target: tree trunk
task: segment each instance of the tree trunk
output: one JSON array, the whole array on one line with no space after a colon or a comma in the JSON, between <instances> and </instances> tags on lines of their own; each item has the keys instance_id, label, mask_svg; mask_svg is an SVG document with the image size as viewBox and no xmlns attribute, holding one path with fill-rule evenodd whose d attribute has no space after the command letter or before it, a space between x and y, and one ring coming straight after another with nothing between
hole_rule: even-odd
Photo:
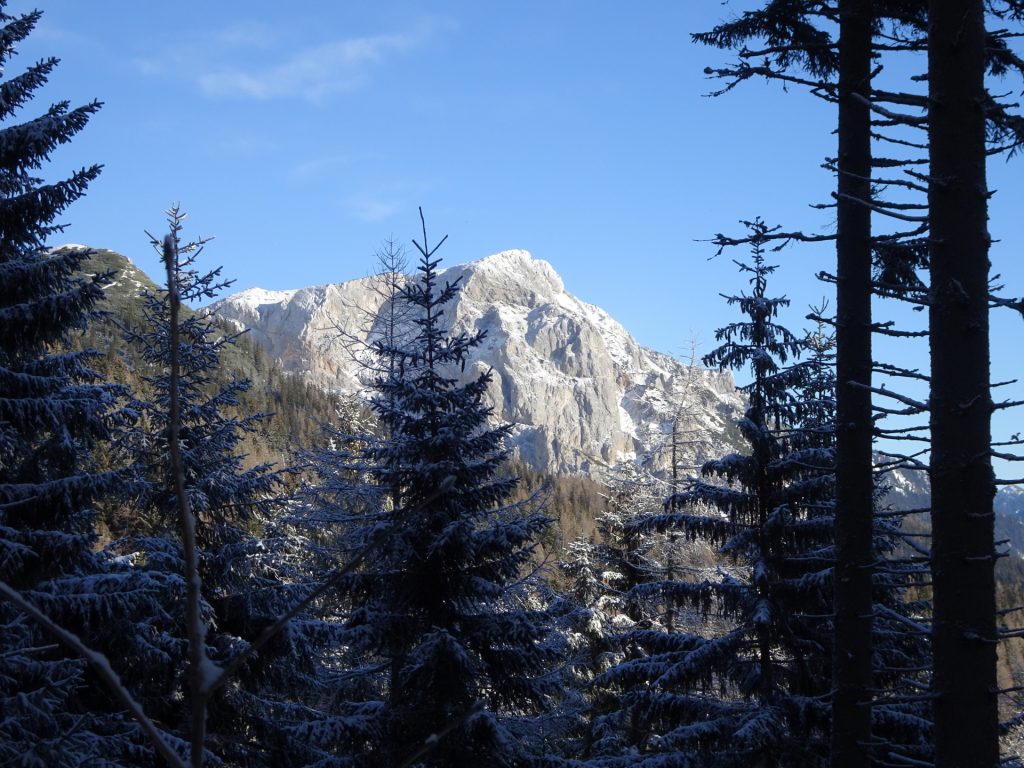
<instances>
[{"instance_id":1,"label":"tree trunk","mask_svg":"<svg viewBox=\"0 0 1024 768\"><path fill-rule=\"evenodd\" d=\"M984 10L982 0L931 0L929 10L929 98L931 286L929 321L931 350L931 480L932 492L934 629L933 633L936 749L936 768L992 767L999 763L998 732L993 514L994 480L990 455L991 404L989 378L987 185L985 168L984 61Z\"/></svg>"},{"instance_id":2,"label":"tree trunk","mask_svg":"<svg viewBox=\"0 0 1024 768\"><path fill-rule=\"evenodd\" d=\"M857 384L871 384L871 212L865 203L870 199L871 153L869 97L871 74L872 8L871 0L840 0L837 217L837 317L836 340L837 389L836 436L837 444L835 533L836 543L835 587L835 635L833 661L833 714L830 765L834 768L867 768L870 764L869 745L871 736L872 544L873 488L872 434L873 428L870 392Z\"/></svg>"}]
</instances>

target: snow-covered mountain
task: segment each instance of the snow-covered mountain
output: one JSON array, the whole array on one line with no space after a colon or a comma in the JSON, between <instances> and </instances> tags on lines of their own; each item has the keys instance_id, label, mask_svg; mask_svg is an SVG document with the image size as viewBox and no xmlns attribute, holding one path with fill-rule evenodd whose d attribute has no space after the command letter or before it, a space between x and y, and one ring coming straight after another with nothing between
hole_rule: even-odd
<instances>
[{"instance_id":1,"label":"snow-covered mountain","mask_svg":"<svg viewBox=\"0 0 1024 768\"><path fill-rule=\"evenodd\" d=\"M1024 486L1018 485L1009 485L1002 487L997 495L995 503L998 511L1007 515L1014 515L1024 520Z\"/></svg>"},{"instance_id":2,"label":"snow-covered mountain","mask_svg":"<svg viewBox=\"0 0 1024 768\"><path fill-rule=\"evenodd\" d=\"M730 374L689 366L670 356L644 348L606 312L569 294L551 264L514 249L444 271L442 280L461 280L461 291L444 313L456 331L487 331L486 339L466 366L465 378L491 369L493 378L488 395L497 420L514 424L514 448L532 467L549 472L596 472L599 468L628 460L665 466L674 423L683 460L694 464L727 448L743 404ZM383 333L385 299L373 277L353 281L288 291L246 290L215 304L217 313L248 331L284 369L327 389L349 392L364 390L372 377L371 343Z\"/></svg>"}]
</instances>

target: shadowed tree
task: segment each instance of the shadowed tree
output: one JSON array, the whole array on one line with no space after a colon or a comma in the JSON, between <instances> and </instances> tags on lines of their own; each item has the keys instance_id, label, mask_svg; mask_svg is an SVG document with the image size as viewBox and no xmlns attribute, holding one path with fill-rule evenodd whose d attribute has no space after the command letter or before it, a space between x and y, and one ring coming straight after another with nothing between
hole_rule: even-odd
<instances>
[{"instance_id":1,"label":"shadowed tree","mask_svg":"<svg viewBox=\"0 0 1024 768\"><path fill-rule=\"evenodd\" d=\"M995 489L991 458L988 300L989 278L986 171L985 50L985 9L982 0L929 3L929 131L931 243L931 288L929 296L929 324L931 351L931 458L936 742L937 768L993 767L999 764L996 653L994 518L992 505Z\"/></svg>"},{"instance_id":2,"label":"shadowed tree","mask_svg":"<svg viewBox=\"0 0 1024 768\"><path fill-rule=\"evenodd\" d=\"M100 286L109 275L83 277L78 274L90 251L79 247L47 251L46 240L64 228L55 221L99 173L98 165L83 169L66 179L48 184L38 177L52 152L82 130L100 105L95 102L72 110L65 101L23 123L12 120L46 82L58 61L49 57L0 84L0 286L0 583L9 599L0 602L0 763L27 765L72 766L89 764L142 765L148 758L137 727L99 683L84 659L61 646L16 604L20 600L95 647L144 656L152 647L137 629L146 616L158 614L166 581L142 578L97 550L95 504L125 492L126 474L117 470L98 471L90 458L95 448L107 445L121 389L101 383L89 363L95 352L67 352L70 337L86 327L103 295ZM16 47L34 28L41 13L9 16L0 0L0 60L5 70Z\"/></svg>"},{"instance_id":3,"label":"shadowed tree","mask_svg":"<svg viewBox=\"0 0 1024 768\"><path fill-rule=\"evenodd\" d=\"M194 736L195 724L186 720L180 703L201 696L207 700L207 735L203 742L214 758L245 766L317 764L344 740L340 735L352 724L343 711L331 706L347 675L334 664L335 647L341 643L339 626L309 609L291 620L278 636L232 676L232 684L209 694L196 685L194 662L185 663L187 618L183 607L195 598L206 626L201 638L206 658L223 667L266 628L310 593L313 568L306 560L307 544L278 523L284 509L281 486L291 472L266 465L248 466L240 447L246 435L257 430L267 414L238 414L241 398L251 387L249 380L232 378L219 382L216 376L223 357L237 341L238 334L226 332L209 310L173 312L170 289L185 303L212 298L230 282L220 279L220 269L205 272L196 268L206 240L182 241L185 214L176 205L168 211L169 236L163 241L151 237L153 246L168 259L170 291L145 292L141 324L125 332L126 341L137 346L145 368L141 373L143 388L135 407L142 418L125 442L133 454L138 480L135 508L146 529L117 544L138 559L137 570L186 572L188 541L179 530L180 501L175 476L177 470L195 522L196 566L202 584L197 595L186 597L180 590L168 602L169 616L153 617L151 629L159 628L166 656L161 671L136 669L131 679L158 683L135 686L149 714L185 736ZM173 468L171 420L179 413L176 433L181 455L180 470ZM178 340L175 365L171 364L174 341ZM171 407L172 384L176 394L176 407Z\"/></svg>"},{"instance_id":4,"label":"shadowed tree","mask_svg":"<svg viewBox=\"0 0 1024 768\"><path fill-rule=\"evenodd\" d=\"M665 605L701 612L704 624L673 629L671 622L648 622L629 631L622 640L640 650L599 677L598 683L620 692L621 708L602 720L604 756L593 761L599 765L724 766L821 765L827 751L829 628L822 619L830 610L827 543L831 532L831 511L818 502L831 496L832 484L819 480L830 472L831 453L809 451L797 458L790 433L802 416L790 391L792 369L782 367L801 353L802 341L776 322L777 311L789 301L767 295L767 278L776 269L764 262L764 245L771 230L759 221L751 223L752 262L736 262L750 277L751 293L726 297L746 318L715 333L721 345L704 358L705 364L751 372L752 382L744 388L749 403L739 428L750 449L704 463L702 474L666 502L664 513L637 518L628 527L639 533L673 532L714 544L727 559L714 579L661 578L635 587L630 596L646 605Z\"/></svg>"},{"instance_id":5,"label":"shadowed tree","mask_svg":"<svg viewBox=\"0 0 1024 768\"><path fill-rule=\"evenodd\" d=\"M346 649L379 689L382 702L376 719L381 733L364 758L367 765L471 767L486 765L530 766L543 758L543 744L534 743L533 716L544 711L560 680L551 670L557 656L548 614L532 603L529 588L533 547L551 521L527 503L509 503L518 481L504 473L508 456L503 446L509 427L491 427L484 397L491 376L486 373L458 381L470 350L482 341L483 333L455 333L446 326L444 312L460 285L443 281L435 254L441 243L428 247L425 225L417 275L400 288L399 303L409 310L415 331L411 338L381 338L376 346L382 362L372 404L381 432L337 453L353 490L343 536L352 549L387 530L380 553L341 583L340 595L347 605Z\"/></svg>"},{"instance_id":6,"label":"shadowed tree","mask_svg":"<svg viewBox=\"0 0 1024 768\"><path fill-rule=\"evenodd\" d=\"M870 759L869 707L872 691L869 645L870 500L871 432L893 440L922 441L920 425L882 429L872 418L871 392L893 398L892 388L868 390L872 372L899 386L928 379L917 372L871 360L871 331L891 336L922 337L926 331L908 331L871 321L871 294L910 301L919 309L929 304L924 273L929 267L929 202L923 200L933 178L919 171L928 150L929 99L922 93L887 91L871 82L891 56L926 51L930 8L924 0L838 0L828 3L771 0L695 39L739 51L739 63L709 72L729 80L723 91L752 76L803 86L837 106L838 156L826 164L837 173L837 234L807 237L800 233L779 233L777 237L836 240L838 265L833 280L837 290L838 442L836 533L840 574L836 581L837 645L834 691L837 723L833 736L833 765L865 766ZM1021 118L982 87L975 95L982 105L990 152L1015 151L1024 137ZM1022 71L1024 64L1008 44L1014 34L998 28L984 35L982 68L997 77ZM896 396L898 409L874 406L875 418L926 414L928 403ZM986 3L983 12L994 18L1021 17L1020 3ZM872 231L872 214L885 218L907 231ZM888 465L922 469L926 466L914 457L894 456ZM990 296L992 303L1011 307L1014 303ZM897 193L887 201L882 199L886 190Z\"/></svg>"}]
</instances>

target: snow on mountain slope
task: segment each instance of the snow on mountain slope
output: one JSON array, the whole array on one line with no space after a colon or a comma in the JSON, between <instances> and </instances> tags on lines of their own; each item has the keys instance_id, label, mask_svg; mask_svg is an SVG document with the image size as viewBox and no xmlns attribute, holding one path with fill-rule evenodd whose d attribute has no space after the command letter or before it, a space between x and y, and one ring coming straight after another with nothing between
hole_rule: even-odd
<instances>
[{"instance_id":1,"label":"snow on mountain slope","mask_svg":"<svg viewBox=\"0 0 1024 768\"><path fill-rule=\"evenodd\" d=\"M596 472L601 467L628 460L665 466L668 456L666 449L677 415L681 421L676 431L685 462L695 464L726 449L726 436L743 405L730 374L689 367L670 356L642 348L622 326L601 309L566 293L562 280L550 264L515 249L445 270L442 280L462 280L458 297L444 312L456 330L486 331L486 339L466 367L465 378L490 369L493 378L488 395L497 420L514 424L513 446L523 459L541 471ZM364 390L372 378L370 345L382 331L381 311L384 299L373 278L288 291L246 290L214 305L220 315L247 329L287 371L306 377L324 388L350 392Z\"/></svg>"}]
</instances>

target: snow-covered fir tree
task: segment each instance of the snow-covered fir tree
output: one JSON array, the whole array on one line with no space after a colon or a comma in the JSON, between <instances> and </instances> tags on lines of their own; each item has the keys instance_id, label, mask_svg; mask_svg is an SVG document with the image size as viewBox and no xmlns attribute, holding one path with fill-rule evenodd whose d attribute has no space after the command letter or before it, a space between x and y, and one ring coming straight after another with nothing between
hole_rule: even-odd
<instances>
[{"instance_id":1,"label":"snow-covered fir tree","mask_svg":"<svg viewBox=\"0 0 1024 768\"><path fill-rule=\"evenodd\" d=\"M425 226L417 276L401 288L400 301L414 310L415 337L396 346L381 340L376 351L390 363L379 369L396 372L377 381L372 405L382 436L346 448L336 456L350 468L349 482L377 493L356 492L344 539L354 549L376 540L383 541L364 567L344 582L342 599L349 605L347 651L380 690L379 735L369 747L362 764L377 766L528 766L540 761L547 750L537 725L559 683L552 670L557 658L548 611L529 594L535 543L551 521L532 504L510 504L517 480L507 474L506 428L490 426L483 397L491 377L486 373L458 382L469 351L483 340L483 334L453 333L445 323L444 308L454 297L460 285L441 281L435 247L428 247Z\"/></svg>"},{"instance_id":2,"label":"snow-covered fir tree","mask_svg":"<svg viewBox=\"0 0 1024 768\"><path fill-rule=\"evenodd\" d=\"M717 331L722 345L705 357L705 364L750 370L752 382L744 388L749 404L739 427L751 450L704 463L702 475L670 498L663 513L634 521L631 526L643 532L668 531L714 543L727 560L715 578L698 580L681 576L648 583L635 590L638 598L663 606L696 609L708 623L702 628L688 622L675 631L664 625L638 628L624 638L643 652L606 672L598 682L619 692L623 708L603 720L605 763L614 764L721 766L817 765L827 751L827 699L830 688L827 625L830 589L826 551L831 532L822 502L831 492L831 482L815 480L828 474L827 453L806 464L789 461L790 439L803 418L790 389L791 377L782 366L800 353L801 341L774 321L787 299L767 296L767 278L775 268L765 263L762 243L755 241L751 263L736 263L751 276L752 293L726 297L746 318ZM759 221L754 230L768 231Z\"/></svg>"},{"instance_id":3,"label":"snow-covered fir tree","mask_svg":"<svg viewBox=\"0 0 1024 768\"><path fill-rule=\"evenodd\" d=\"M887 471L876 470L876 501L873 516L873 545L876 561L873 577L872 669L875 698L872 708L873 741L869 752L879 764L928 764L932 755L933 726L931 713L929 620L931 609L923 588L928 583L927 554L920 537L904 533L902 527L908 512L895 510L885 505ZM836 439L835 434L835 336L827 330L832 320L825 318L826 304L813 308L810 316L819 320L817 328L804 337L804 359L789 371L800 427L788 432L789 452L785 461L797 470L792 481L797 493L808 485L834 484ZM820 512L816 521L834 526L835 496L825 495L819 499ZM836 554L833 540L815 556L834 565ZM831 570L819 573L818 578L831 577ZM828 632L836 631L830 622Z\"/></svg>"},{"instance_id":4,"label":"snow-covered fir tree","mask_svg":"<svg viewBox=\"0 0 1024 768\"><path fill-rule=\"evenodd\" d=\"M102 383L89 365L94 352L68 353L68 340L87 325L103 295L100 287L106 276L82 277L78 273L89 252L81 247L47 251L46 241L64 228L56 220L99 173L97 165L81 170L64 180L48 183L39 178L52 150L74 138L100 106L95 102L72 110L67 103L56 104L40 115L18 122L16 116L46 82L58 60L48 57L2 83L0 143L0 419L0 580L56 623L112 658L127 645L125 627L160 610L159 598L167 580L138 578L97 551L95 504L124 490L125 474L115 469L98 470L90 456L108 441L120 390ZM9 600L0 600L0 764L58 766L144 764L147 751L136 726L76 653L62 647ZM0 66L6 71L16 47L38 23L40 12L11 17L0 0Z\"/></svg>"},{"instance_id":5,"label":"snow-covered fir tree","mask_svg":"<svg viewBox=\"0 0 1024 768\"><path fill-rule=\"evenodd\" d=\"M628 526L639 532L672 532L715 544L725 559L716 578L669 578L636 587L634 595L662 606L687 606L704 614L704 627L683 620L676 632L663 625L638 628L624 637L643 651L608 671L597 682L619 693L623 708L599 721L604 756L593 761L600 765L815 766L827 764L830 721L830 693L835 441L835 381L830 339L822 330L800 339L776 323L777 313L789 301L767 296L767 280L775 268L765 263L765 225L758 220L751 225L752 261L736 263L750 278L752 293L725 298L740 307L746 319L721 329L716 336L723 344L704 358L707 364L749 371L748 406L739 427L751 450L704 463L702 476L668 499L663 514L637 519ZM898 538L898 520L887 518L876 523L876 550L888 567L879 569L875 598L885 615L876 627L876 675L884 693L875 709L879 742L875 748L881 761L926 759L929 722L921 678L927 652L918 624L921 607L904 599L916 568L892 557Z\"/></svg>"},{"instance_id":6,"label":"snow-covered fir tree","mask_svg":"<svg viewBox=\"0 0 1024 768\"><path fill-rule=\"evenodd\" d=\"M333 420L322 426L326 447L305 452L304 464L310 475L298 494L295 508L286 516L289 523L305 537L304 567L315 581L333 580L335 587L315 603L316 614L341 632L332 632L330 669L333 677L331 697L333 717L309 722L295 732L306 744L313 745L327 766L338 767L372 765L380 748L387 686L387 665L379 655L363 646L360 627L345 627L362 598L361 583L375 567L395 497L374 483L368 469L367 452L381 437L376 431L376 420L358 399L344 400ZM347 567L365 551L368 561L355 570ZM342 569L353 571L341 579L334 576Z\"/></svg>"},{"instance_id":7,"label":"snow-covered fir tree","mask_svg":"<svg viewBox=\"0 0 1024 768\"><path fill-rule=\"evenodd\" d=\"M213 378L222 356L236 340L208 311L183 312L178 321L178 425L185 489L192 512L196 517L207 655L220 664L232 658L278 616L284 614L310 590L302 542L276 523L282 508L281 486L285 472L266 465L248 466L240 449L245 434L257 429L266 414L237 414L241 396L250 388L250 381L236 378L219 385ZM332 719L322 706L332 698L336 675L324 664L334 626L308 615L296 619L219 690L209 706L208 741L213 754L237 766L316 764L322 757L316 739L294 738L311 724ZM169 454L171 312L167 292L144 294L142 327L125 331L128 342L138 345L140 357L150 367L142 376L146 395L136 403L140 421L125 443L134 454L139 489L134 505L146 529L113 545L135 560L137 570L184 573L178 504ZM165 658L155 673L150 660L136 659L129 680L138 681L137 694L152 715L187 739L189 720L183 703L188 697L183 587L169 596L165 611L149 621L163 644ZM204 241L182 242L184 215L177 206L168 211L174 284L183 302L213 298L227 283L219 278L220 269L204 272L196 267ZM153 245L159 252L162 243L154 237Z\"/></svg>"},{"instance_id":8,"label":"snow-covered fir tree","mask_svg":"<svg viewBox=\"0 0 1024 768\"><path fill-rule=\"evenodd\" d=\"M571 718L572 726L564 744L567 755L584 760L593 755L602 728L594 726L619 706L615 693L593 683L597 677L636 651L620 639L642 623L647 625L659 619L653 607L635 598L635 587L659 577L662 565L655 537L629 526L637 518L660 511L665 486L630 462L616 468L606 482L605 507L595 520L597 541L579 539L571 543L558 563L563 581L561 596L556 603L569 645L569 657L566 666L566 688L571 694L566 700L566 717Z\"/></svg>"}]
</instances>

